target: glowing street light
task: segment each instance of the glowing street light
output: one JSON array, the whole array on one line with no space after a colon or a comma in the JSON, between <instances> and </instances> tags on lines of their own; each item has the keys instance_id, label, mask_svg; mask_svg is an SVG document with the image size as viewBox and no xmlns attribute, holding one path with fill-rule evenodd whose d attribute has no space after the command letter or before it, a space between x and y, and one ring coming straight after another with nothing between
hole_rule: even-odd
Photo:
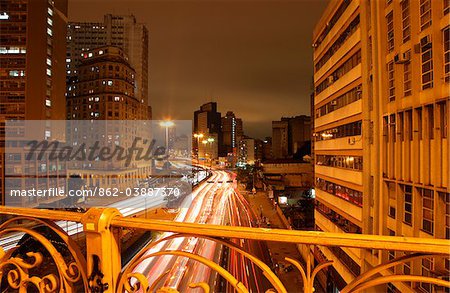
<instances>
[{"instance_id":1,"label":"glowing street light","mask_svg":"<svg viewBox=\"0 0 450 293\"><path fill-rule=\"evenodd\" d=\"M169 144L168 131L169 127L173 127L175 124L174 122L169 120L164 120L166 121L162 121L158 124L162 127L165 127L165 137L166 143L165 145L167 153L168 153Z\"/></svg>"},{"instance_id":2,"label":"glowing street light","mask_svg":"<svg viewBox=\"0 0 450 293\"><path fill-rule=\"evenodd\" d=\"M195 133L194 136L195 139L196 137L197 141L197 149L196 153L197 157L197 162L199 162L199 149L200 139L204 137L204 134L202 133Z\"/></svg>"}]
</instances>

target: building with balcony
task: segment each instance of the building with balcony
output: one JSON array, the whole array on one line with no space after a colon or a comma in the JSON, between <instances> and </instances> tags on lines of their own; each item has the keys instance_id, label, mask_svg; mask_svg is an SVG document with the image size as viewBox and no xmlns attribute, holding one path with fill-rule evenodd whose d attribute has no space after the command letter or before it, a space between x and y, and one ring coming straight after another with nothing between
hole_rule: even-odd
<instances>
[{"instance_id":1,"label":"building with balcony","mask_svg":"<svg viewBox=\"0 0 450 293\"><path fill-rule=\"evenodd\" d=\"M22 0L6 0L0 2L0 33L1 37L0 46L0 182L0 205L3 201L5 192L5 148L5 121L12 120L64 120L66 116L65 111L65 61L67 21L67 0L38 0L34 1ZM47 127L42 123L43 127L33 134L41 139L64 140L64 129Z\"/></svg>"},{"instance_id":2,"label":"building with balcony","mask_svg":"<svg viewBox=\"0 0 450 293\"><path fill-rule=\"evenodd\" d=\"M105 46L113 46L120 47L129 58L129 62L135 71L135 97L143 104L147 106L149 102L148 93L148 45L149 39L147 27L143 23L138 23L134 15L116 15L106 14L103 22L72 22L68 23L66 68L67 72L67 86L70 87L72 79L78 75L78 68L84 58L84 52L97 48Z\"/></svg>"},{"instance_id":3,"label":"building with balcony","mask_svg":"<svg viewBox=\"0 0 450 293\"><path fill-rule=\"evenodd\" d=\"M449 48L448 1L413 1L409 0L367 1L340 0L330 2L314 31L313 38L314 56L314 151L316 195L316 229L324 231L362 233L366 234L449 238L449 163L448 125L449 109ZM359 251L344 247L338 251L320 247L321 253L327 258L335 261L330 273L339 289L358 275L384 261L400 256L399 252ZM405 274L409 271L426 276L432 275L447 276L449 264L443 260L426 258L395 269L396 274ZM432 292L432 286L421 283L394 282L378 290L407 292L416 289Z\"/></svg>"}]
</instances>

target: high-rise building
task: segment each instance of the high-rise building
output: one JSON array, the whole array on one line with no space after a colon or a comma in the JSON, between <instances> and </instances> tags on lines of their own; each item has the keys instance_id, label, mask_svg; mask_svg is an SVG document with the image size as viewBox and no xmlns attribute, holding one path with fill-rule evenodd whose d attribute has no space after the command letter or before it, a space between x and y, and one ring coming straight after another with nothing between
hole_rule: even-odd
<instances>
[{"instance_id":1,"label":"high-rise building","mask_svg":"<svg viewBox=\"0 0 450 293\"><path fill-rule=\"evenodd\" d=\"M288 131L289 122L284 120L282 121L272 121L272 157L276 159L286 158L288 155L289 144Z\"/></svg>"},{"instance_id":2,"label":"high-rise building","mask_svg":"<svg viewBox=\"0 0 450 293\"><path fill-rule=\"evenodd\" d=\"M227 154L232 153L236 155L238 144L240 140L244 135L243 130L243 126L242 119L236 117L232 111L228 111L225 116L221 118L222 146L221 144L220 149L221 156L227 156Z\"/></svg>"},{"instance_id":3,"label":"high-rise building","mask_svg":"<svg viewBox=\"0 0 450 293\"><path fill-rule=\"evenodd\" d=\"M262 142L262 156L261 158L264 162L264 160L268 160L272 159L272 137L265 137L263 141Z\"/></svg>"},{"instance_id":4,"label":"high-rise building","mask_svg":"<svg viewBox=\"0 0 450 293\"><path fill-rule=\"evenodd\" d=\"M305 144L311 142L311 116L301 115L299 116L291 117L287 118L283 117L282 120L288 121L288 151L289 155L293 155L297 154L300 149L305 146Z\"/></svg>"},{"instance_id":5,"label":"high-rise building","mask_svg":"<svg viewBox=\"0 0 450 293\"><path fill-rule=\"evenodd\" d=\"M316 192L316 229L324 231L422 237L450 238L449 145L449 59L449 1L413 0L365 1L340 0L331 2L314 30L313 38L315 74L314 115L314 141ZM364 271L403 254L395 251L384 252L321 247L315 249L314 256L319 260L325 258L334 261L330 273L338 290ZM382 273L386 274L448 275L449 262L442 259L424 258ZM409 292L416 289L426 292L435 292L430 284L395 282L376 289L391 292Z\"/></svg>"},{"instance_id":6,"label":"high-rise building","mask_svg":"<svg viewBox=\"0 0 450 293\"><path fill-rule=\"evenodd\" d=\"M67 0L1 0L0 5L0 32L1 36L0 49L0 154L0 199L3 203L5 177L4 170L5 165L4 148L4 129L6 120L64 120L66 116L65 111L65 63L67 20ZM64 140L64 129L50 129L46 128L41 131L41 139L51 139Z\"/></svg>"},{"instance_id":7,"label":"high-rise building","mask_svg":"<svg viewBox=\"0 0 450 293\"><path fill-rule=\"evenodd\" d=\"M149 102L148 93L148 45L149 39L147 27L143 23L138 23L133 15L116 15L106 14L103 22L70 22L68 25L66 66L67 68L67 86L71 86L71 80L78 75L78 68L85 57L84 52L104 46L113 46L120 47L128 57L131 65L135 71L135 97L143 104L147 106Z\"/></svg>"},{"instance_id":8,"label":"high-rise building","mask_svg":"<svg viewBox=\"0 0 450 293\"><path fill-rule=\"evenodd\" d=\"M140 102L135 96L135 71L130 64L127 56L121 48L112 46L106 46L84 52L85 57L78 67L78 73L68 88L67 99L67 119L72 120L115 120L119 121L136 120L146 120L148 107ZM108 186L113 183L115 186L132 187L138 177L137 174L148 174L151 170L150 166L142 166L132 165L132 168L128 168L125 161L114 160L96 162L95 164L83 165L82 161L78 162L78 167L73 163L74 172L86 179L88 185L99 186ZM128 124L110 124L115 127L109 127L100 122L97 127L106 127L96 131L105 134L98 138L105 145L112 143L126 147L130 147L136 137L146 137L143 129L136 129ZM86 137L86 133L91 133L91 130L78 129L78 132L68 133L68 138L80 144L86 139L91 142L91 137ZM112 175L105 172L111 170L118 171ZM80 123L83 127L87 124Z\"/></svg>"},{"instance_id":9,"label":"high-rise building","mask_svg":"<svg viewBox=\"0 0 450 293\"><path fill-rule=\"evenodd\" d=\"M255 139L247 137L243 137L239 142L238 159L238 163L243 165L247 164L251 165L255 163L256 159L256 143Z\"/></svg>"},{"instance_id":10,"label":"high-rise building","mask_svg":"<svg viewBox=\"0 0 450 293\"><path fill-rule=\"evenodd\" d=\"M87 51L83 53L85 57L82 62L78 67L78 72L68 89L67 96L67 118L73 120L142 120L147 117L148 107L140 102L135 95L135 82L136 74L123 50L118 47L106 46Z\"/></svg>"},{"instance_id":11,"label":"high-rise building","mask_svg":"<svg viewBox=\"0 0 450 293\"><path fill-rule=\"evenodd\" d=\"M311 142L311 116L301 115L300 116L290 117L282 117L280 121L272 121L272 154L274 159L282 159L295 157L299 152L303 148Z\"/></svg>"},{"instance_id":12,"label":"high-rise building","mask_svg":"<svg viewBox=\"0 0 450 293\"><path fill-rule=\"evenodd\" d=\"M221 145L222 136L221 131L221 113L217 111L217 102L208 102L210 103L203 104L200 109L194 112L194 134L201 134L203 135L201 140L193 139L193 143L195 151L198 152L200 158L206 159L206 153L209 159L217 159L219 154L219 145Z\"/></svg>"}]
</instances>

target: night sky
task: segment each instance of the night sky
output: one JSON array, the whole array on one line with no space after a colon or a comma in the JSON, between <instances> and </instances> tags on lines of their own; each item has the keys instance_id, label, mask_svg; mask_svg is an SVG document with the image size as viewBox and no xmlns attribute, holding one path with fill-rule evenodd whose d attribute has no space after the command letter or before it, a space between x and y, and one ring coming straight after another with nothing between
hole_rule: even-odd
<instances>
[{"instance_id":1,"label":"night sky","mask_svg":"<svg viewBox=\"0 0 450 293\"><path fill-rule=\"evenodd\" d=\"M69 0L69 21L102 21L105 13L122 14L134 14L139 22L145 23L149 30L150 39L149 66L149 99L152 106L154 119L170 118L175 119L192 119L193 113L203 102L216 101L222 114L229 110L234 111L238 117L243 118L245 134L259 138L271 135L271 120L277 120L282 116L291 116L310 113L310 103L309 98L312 91L312 54L311 41L312 31L326 5L326 0L268 0L264 1L254 0L233 1L217 0L201 1L183 0L173 1L161 0L157 1L149 0L132 1L126 0Z\"/></svg>"}]
</instances>

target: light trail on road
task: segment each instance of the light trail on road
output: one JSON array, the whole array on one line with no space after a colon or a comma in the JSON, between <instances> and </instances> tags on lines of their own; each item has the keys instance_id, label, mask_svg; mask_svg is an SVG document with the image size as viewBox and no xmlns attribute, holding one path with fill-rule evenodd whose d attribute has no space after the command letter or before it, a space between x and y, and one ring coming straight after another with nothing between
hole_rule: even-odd
<instances>
[{"instance_id":1,"label":"light trail on road","mask_svg":"<svg viewBox=\"0 0 450 293\"><path fill-rule=\"evenodd\" d=\"M246 226L252 226L255 217L244 197L238 192L234 174L223 171L212 171L212 177L201 185L192 193L191 202L188 198L183 202L180 212L174 221L205 224ZM151 285L159 279L158 287L168 287L176 289L181 292L189 292L199 290L189 288L189 284L203 282L208 283L214 292L218 275L208 267L202 264L184 257L172 256L162 256L145 259L135 268L134 272L145 274ZM180 237L160 242L148 251L146 255L161 251L177 250L197 254L219 264L224 247L214 241L193 237ZM228 259L224 262L228 264L228 270L252 292L259 292L265 284L263 275L258 268L257 270L252 262L231 250ZM253 241L246 241L234 239L234 243L257 256L263 255L261 243ZM162 233L158 239L169 237L173 233ZM162 274L168 274L162 278L158 279Z\"/></svg>"}]
</instances>

